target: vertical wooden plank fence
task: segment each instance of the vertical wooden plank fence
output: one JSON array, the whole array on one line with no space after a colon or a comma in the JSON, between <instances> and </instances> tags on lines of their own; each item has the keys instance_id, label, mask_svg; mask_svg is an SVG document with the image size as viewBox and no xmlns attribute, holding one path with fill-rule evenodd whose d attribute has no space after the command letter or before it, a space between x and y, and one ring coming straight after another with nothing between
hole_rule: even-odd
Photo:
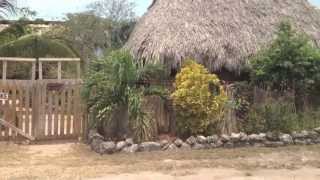
<instances>
[{"instance_id":1,"label":"vertical wooden plank fence","mask_svg":"<svg viewBox=\"0 0 320 180\"><path fill-rule=\"evenodd\" d=\"M21 137L38 140L76 139L83 136L83 134L86 130L86 114L85 107L81 99L81 88L82 82L80 78L80 59L72 59L68 58L60 59L52 59L39 58L38 80L36 80L36 59L20 59L22 62L31 62L33 66L31 80L6 80L7 64L8 61L18 61L19 59L11 58L0 58L0 61L3 61L3 72L2 81L0 81L0 121L0 141L7 140L21 139ZM57 62L58 68L58 79L50 80L46 80L42 79L42 62L52 62ZM62 62L74 60L77 64L77 78L69 80L62 79L61 70Z\"/></svg>"}]
</instances>

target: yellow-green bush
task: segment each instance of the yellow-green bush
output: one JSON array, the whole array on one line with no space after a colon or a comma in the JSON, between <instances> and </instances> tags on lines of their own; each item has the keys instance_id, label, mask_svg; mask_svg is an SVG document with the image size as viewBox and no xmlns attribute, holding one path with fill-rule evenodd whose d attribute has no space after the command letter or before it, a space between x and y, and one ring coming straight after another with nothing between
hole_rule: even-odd
<instances>
[{"instance_id":1,"label":"yellow-green bush","mask_svg":"<svg viewBox=\"0 0 320 180\"><path fill-rule=\"evenodd\" d=\"M220 120L223 113L223 108L227 100L227 97L221 85L218 77L214 74L210 74L207 69L203 66L192 61L188 61L177 76L175 81L175 85L176 89L171 96L172 97L177 117L177 130L180 135L201 134L207 134L209 126L215 123Z\"/></svg>"}]
</instances>

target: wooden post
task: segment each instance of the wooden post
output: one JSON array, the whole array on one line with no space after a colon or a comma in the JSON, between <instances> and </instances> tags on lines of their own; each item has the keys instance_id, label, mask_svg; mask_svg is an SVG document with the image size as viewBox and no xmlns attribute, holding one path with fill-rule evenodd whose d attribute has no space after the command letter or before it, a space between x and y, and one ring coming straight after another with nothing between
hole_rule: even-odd
<instances>
[{"instance_id":1,"label":"wooden post","mask_svg":"<svg viewBox=\"0 0 320 180\"><path fill-rule=\"evenodd\" d=\"M32 62L32 80L35 80L36 78L36 61Z\"/></svg>"},{"instance_id":2,"label":"wooden post","mask_svg":"<svg viewBox=\"0 0 320 180\"><path fill-rule=\"evenodd\" d=\"M7 72L7 61L3 61L3 65L2 76L2 80L6 81L4 80L8 79L6 78Z\"/></svg>"},{"instance_id":3,"label":"wooden post","mask_svg":"<svg viewBox=\"0 0 320 180\"><path fill-rule=\"evenodd\" d=\"M81 62L79 62L81 61L77 62L77 79L81 79Z\"/></svg>"},{"instance_id":4,"label":"wooden post","mask_svg":"<svg viewBox=\"0 0 320 180\"><path fill-rule=\"evenodd\" d=\"M42 67L43 69L42 65L42 61L39 61L39 80L42 80L43 78L43 72Z\"/></svg>"},{"instance_id":5,"label":"wooden post","mask_svg":"<svg viewBox=\"0 0 320 180\"><path fill-rule=\"evenodd\" d=\"M62 78L62 74L61 61L58 61L58 80L61 80Z\"/></svg>"}]
</instances>

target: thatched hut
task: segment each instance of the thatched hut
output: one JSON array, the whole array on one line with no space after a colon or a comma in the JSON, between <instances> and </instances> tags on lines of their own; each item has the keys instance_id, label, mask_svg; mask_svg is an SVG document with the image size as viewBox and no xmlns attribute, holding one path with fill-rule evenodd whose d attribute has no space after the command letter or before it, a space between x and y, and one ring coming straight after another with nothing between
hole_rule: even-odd
<instances>
[{"instance_id":1,"label":"thatched hut","mask_svg":"<svg viewBox=\"0 0 320 180\"><path fill-rule=\"evenodd\" d=\"M297 29L306 33L312 38L317 46L320 46L320 12L306 0L154 0L147 13L140 19L133 32L126 46L139 61L141 63L151 63L160 62L168 66L173 74L177 71L185 59L190 58L195 59L204 65L213 72L220 73L224 72L223 75L228 75L226 78L230 77L230 73L239 74L243 65L247 63L250 56L256 54L259 49L269 43L274 37L274 32L281 21L288 20L292 22Z\"/></svg>"}]
</instances>

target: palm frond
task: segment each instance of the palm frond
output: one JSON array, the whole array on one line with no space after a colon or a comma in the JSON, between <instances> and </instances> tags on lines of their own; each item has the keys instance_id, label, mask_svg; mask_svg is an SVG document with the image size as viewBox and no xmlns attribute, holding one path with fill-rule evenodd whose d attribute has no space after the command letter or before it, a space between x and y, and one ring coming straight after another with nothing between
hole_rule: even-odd
<instances>
[{"instance_id":1,"label":"palm frond","mask_svg":"<svg viewBox=\"0 0 320 180\"><path fill-rule=\"evenodd\" d=\"M3 18L5 16L9 16L7 15L12 14L16 12L15 1L13 0L0 0L0 17Z\"/></svg>"}]
</instances>

